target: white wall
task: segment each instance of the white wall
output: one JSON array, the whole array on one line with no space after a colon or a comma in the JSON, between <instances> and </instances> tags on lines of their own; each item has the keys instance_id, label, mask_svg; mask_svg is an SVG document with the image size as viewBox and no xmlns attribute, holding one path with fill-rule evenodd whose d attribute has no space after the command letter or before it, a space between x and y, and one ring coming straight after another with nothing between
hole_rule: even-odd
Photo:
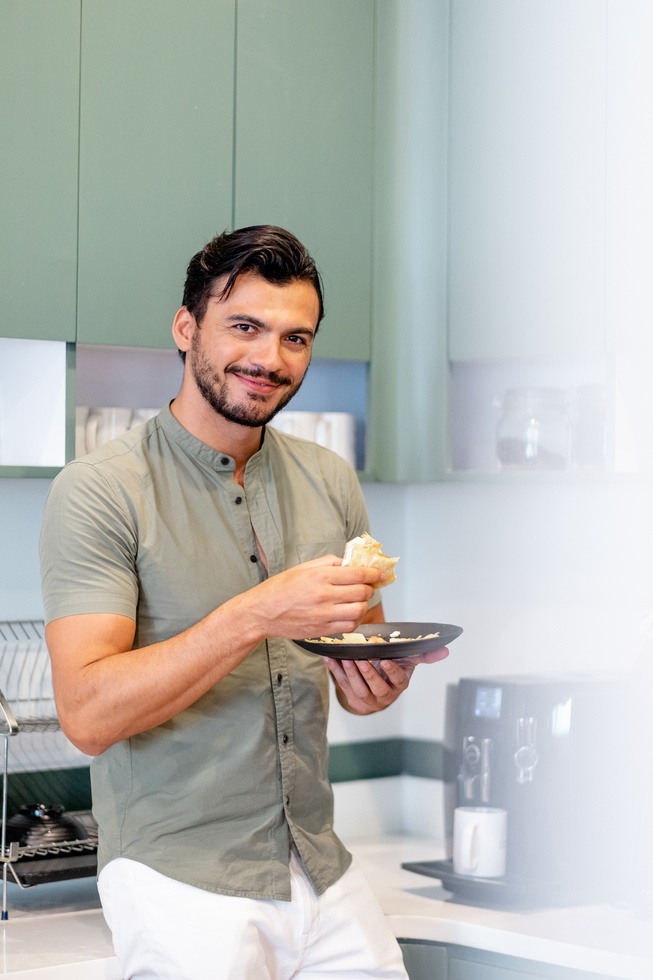
<instances>
[{"instance_id":1,"label":"white wall","mask_svg":"<svg viewBox=\"0 0 653 980\"><path fill-rule=\"evenodd\" d=\"M400 556L396 582L383 592L387 619L454 623L463 627L465 633L451 645L448 661L418 668L418 679L402 700L378 718L355 718L334 707L329 734L334 742L400 735L417 738L441 739L445 686L463 676L516 673L629 672L637 652L637 634L648 608L653 605L653 522L650 484L618 480L583 484L544 483L453 483L405 486L364 485L372 533L382 541L387 553Z\"/></svg>"},{"instance_id":2,"label":"white wall","mask_svg":"<svg viewBox=\"0 0 653 980\"><path fill-rule=\"evenodd\" d=\"M442 739L446 685L460 677L490 674L629 673L638 651L638 631L653 600L653 521L650 485L621 481L583 485L460 483L413 486L364 485L372 532L392 555L401 555L396 582L384 591L384 605L389 619L457 623L465 633L451 645L447 662L418 667L407 692L386 712L363 719L346 714L333 698L329 732L332 743L395 736L437 740ZM347 839L371 833L404 831L441 839L443 816L441 786L428 779L403 778L335 785L336 828Z\"/></svg>"}]
</instances>

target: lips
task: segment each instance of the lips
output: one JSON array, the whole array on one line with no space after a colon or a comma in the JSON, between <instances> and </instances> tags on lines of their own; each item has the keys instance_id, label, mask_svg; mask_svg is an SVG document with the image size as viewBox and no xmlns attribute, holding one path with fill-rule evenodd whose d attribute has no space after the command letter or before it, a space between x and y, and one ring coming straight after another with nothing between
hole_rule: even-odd
<instances>
[{"instance_id":1,"label":"lips","mask_svg":"<svg viewBox=\"0 0 653 980\"><path fill-rule=\"evenodd\" d=\"M233 374L247 389L258 394L270 394L275 392L281 387L286 387L292 384L289 378L282 377L273 372L269 374L241 369L237 367L232 367L227 369L227 373Z\"/></svg>"},{"instance_id":2,"label":"lips","mask_svg":"<svg viewBox=\"0 0 653 980\"><path fill-rule=\"evenodd\" d=\"M236 373L235 375L244 386L257 393L261 394L272 393L279 389L279 385L267 381L263 381L250 377Z\"/></svg>"}]
</instances>

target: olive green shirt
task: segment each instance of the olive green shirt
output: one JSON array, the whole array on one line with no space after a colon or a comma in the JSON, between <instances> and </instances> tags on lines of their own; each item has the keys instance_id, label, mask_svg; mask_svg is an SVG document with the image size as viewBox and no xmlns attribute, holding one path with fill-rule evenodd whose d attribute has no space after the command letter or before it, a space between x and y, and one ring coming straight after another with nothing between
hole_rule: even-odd
<instances>
[{"instance_id":1,"label":"olive green shirt","mask_svg":"<svg viewBox=\"0 0 653 980\"><path fill-rule=\"evenodd\" d=\"M255 531L272 575L304 561L330 553L342 556L346 540L368 529L366 510L355 472L339 456L316 445L267 428L262 448L248 461L243 488L234 481L234 459L203 444L180 425L167 407L155 418L65 468L53 482L46 504L41 535L41 563L46 621L82 613L125 614L136 622L135 648L168 639L191 627L223 602L261 582L266 574L255 545ZM326 731L329 697L329 675L322 659L281 638L271 638L257 646L230 674L170 721L114 745L91 762L93 806L100 833L99 868L118 855L137 860L170 877L222 894L290 900L289 847L292 838L317 892L321 893L345 871L351 858L332 829L333 801L329 782Z\"/></svg>"}]
</instances>

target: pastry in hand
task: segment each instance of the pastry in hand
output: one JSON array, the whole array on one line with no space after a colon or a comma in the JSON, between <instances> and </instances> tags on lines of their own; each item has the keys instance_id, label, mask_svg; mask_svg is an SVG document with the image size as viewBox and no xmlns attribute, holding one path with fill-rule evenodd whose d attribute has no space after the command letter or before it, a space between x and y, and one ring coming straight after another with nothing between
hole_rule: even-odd
<instances>
[{"instance_id":1,"label":"pastry in hand","mask_svg":"<svg viewBox=\"0 0 653 980\"><path fill-rule=\"evenodd\" d=\"M387 585L395 581L394 566L399 559L396 557L392 558L385 555L381 552L381 544L373 538L366 531L363 534L347 542L343 562L343 566L351 566L374 567L383 571L386 575L385 580L376 584L373 588L379 588Z\"/></svg>"}]
</instances>

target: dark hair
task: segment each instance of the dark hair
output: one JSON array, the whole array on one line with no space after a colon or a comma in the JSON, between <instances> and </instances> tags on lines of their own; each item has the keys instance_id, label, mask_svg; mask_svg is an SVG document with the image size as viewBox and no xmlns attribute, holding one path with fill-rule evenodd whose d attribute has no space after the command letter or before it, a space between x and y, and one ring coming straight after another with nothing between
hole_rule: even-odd
<instances>
[{"instance_id":1,"label":"dark hair","mask_svg":"<svg viewBox=\"0 0 653 980\"><path fill-rule=\"evenodd\" d=\"M220 298L228 297L239 275L245 272L254 272L272 283L283 284L304 280L312 283L317 293L319 304L318 325L324 315L323 296L321 278L312 257L295 236L280 227L269 225L255 225L223 233L207 243L205 247L192 258L188 266L183 296L183 304L199 323L205 314L214 283L219 278L228 275Z\"/></svg>"}]
</instances>

